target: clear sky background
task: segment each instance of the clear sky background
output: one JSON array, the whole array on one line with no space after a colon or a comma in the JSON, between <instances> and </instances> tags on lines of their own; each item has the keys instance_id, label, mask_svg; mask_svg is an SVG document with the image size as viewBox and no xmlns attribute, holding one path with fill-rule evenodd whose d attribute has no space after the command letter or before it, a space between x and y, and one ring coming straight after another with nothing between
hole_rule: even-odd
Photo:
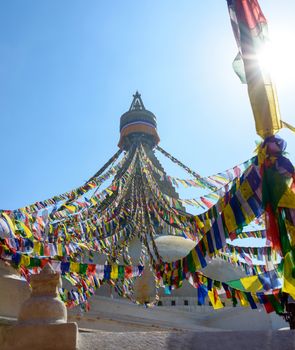
<instances>
[{"instance_id":1,"label":"clear sky background","mask_svg":"<svg viewBox=\"0 0 295 350\"><path fill-rule=\"evenodd\" d=\"M157 116L161 145L166 150L203 175L209 175L229 168L251 157L258 137L255 132L254 122L245 85L241 84L230 66L237 50L228 15L226 1L166 0L107 0L79 0L0 0L0 135L1 163L0 170L0 209L13 209L64 192L81 184L96 172L117 150L120 116L129 109L133 94L137 88L142 95L145 106ZM295 48L295 0L268 1L261 0L260 4L269 22L270 33L276 40L280 48L281 68L277 83L282 119L295 125L295 76L294 72ZM295 135L284 129L280 134L288 143L289 156L295 163ZM171 163L167 163L166 170L171 175L178 175L177 170Z\"/></svg>"}]
</instances>

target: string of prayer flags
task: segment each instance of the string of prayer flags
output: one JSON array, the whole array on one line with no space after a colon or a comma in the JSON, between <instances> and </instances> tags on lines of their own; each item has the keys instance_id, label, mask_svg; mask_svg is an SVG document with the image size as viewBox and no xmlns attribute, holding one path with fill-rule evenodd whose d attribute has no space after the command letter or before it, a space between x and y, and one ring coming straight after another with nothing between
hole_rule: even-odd
<instances>
[{"instance_id":1,"label":"string of prayer flags","mask_svg":"<svg viewBox=\"0 0 295 350\"><path fill-rule=\"evenodd\" d=\"M35 203L25 207L21 209L30 213L40 210L53 205L61 201L69 200L71 201L82 195L83 193L87 192L106 180L109 176L114 174L119 168L112 169L108 175L108 176L97 179L108 167L118 159L122 152L122 150L118 150L108 161L102 168L83 185L73 190L57 196L41 201Z\"/></svg>"},{"instance_id":2,"label":"string of prayer flags","mask_svg":"<svg viewBox=\"0 0 295 350\"><path fill-rule=\"evenodd\" d=\"M16 253L11 256L9 260L6 255L5 261L10 262L17 268L23 266L27 268L32 269L36 267L44 266L44 262L46 263L51 262L54 270L64 275L68 273L76 273L81 275L97 273L100 279L108 280L122 278L122 279L127 278L139 277L143 272L144 267L142 265L134 266L116 265L118 264L106 265L90 264L74 262L69 262L49 260L46 258L33 258L26 255L22 255ZM3 255L0 259L4 259Z\"/></svg>"},{"instance_id":3,"label":"string of prayer flags","mask_svg":"<svg viewBox=\"0 0 295 350\"><path fill-rule=\"evenodd\" d=\"M232 242L233 241L236 239L255 238L265 239L266 237L266 230L258 230L256 231L240 231L242 232L236 231L232 232L228 235Z\"/></svg>"},{"instance_id":4,"label":"string of prayer flags","mask_svg":"<svg viewBox=\"0 0 295 350\"><path fill-rule=\"evenodd\" d=\"M161 172L159 173L162 177L162 181L164 177L171 183L177 186L181 184L185 187L194 187L209 188L214 191L220 190L220 186L223 187L233 180L237 177L240 177L243 172L254 162L255 157L252 158L234 167L222 172L206 177L202 177L189 168L165 151L159 146L155 148L176 164L180 166L186 170L190 174L194 175L194 179L180 179L172 176L168 176ZM154 171L154 168L151 162L150 164L153 168ZM219 186L219 188L216 187Z\"/></svg>"}]
</instances>

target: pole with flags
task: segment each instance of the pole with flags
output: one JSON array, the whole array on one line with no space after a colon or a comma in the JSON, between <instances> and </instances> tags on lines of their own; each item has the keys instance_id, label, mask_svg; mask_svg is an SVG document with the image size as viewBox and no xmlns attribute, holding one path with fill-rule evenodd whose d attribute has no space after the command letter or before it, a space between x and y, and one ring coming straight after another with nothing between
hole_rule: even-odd
<instances>
[{"instance_id":1,"label":"pole with flags","mask_svg":"<svg viewBox=\"0 0 295 350\"><path fill-rule=\"evenodd\" d=\"M267 54L267 46L269 45L267 21L257 0L227 0L228 8L233 31L235 36L239 51L233 63L233 68L243 83L247 84L249 97L254 117L257 134L264 140L258 149L258 163L262 179L261 188L263 205L265 212L265 220L267 237L273 249L282 255L282 264L283 292L295 299L295 173L293 165L284 155L286 145L285 141L275 135L282 127L286 127L295 132L295 128L281 120L277 95L274 83L271 77L271 73L267 66L263 64L263 56ZM287 302L285 311L291 313L288 318L291 328L295 328L295 307L291 309Z\"/></svg>"}]
</instances>

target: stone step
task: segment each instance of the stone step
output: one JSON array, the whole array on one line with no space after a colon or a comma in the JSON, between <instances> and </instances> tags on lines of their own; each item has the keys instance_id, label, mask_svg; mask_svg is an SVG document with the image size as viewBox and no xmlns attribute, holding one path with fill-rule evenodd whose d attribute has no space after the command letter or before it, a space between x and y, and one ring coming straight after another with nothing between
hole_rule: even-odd
<instances>
[{"instance_id":1,"label":"stone step","mask_svg":"<svg viewBox=\"0 0 295 350\"><path fill-rule=\"evenodd\" d=\"M240 349L251 350L295 350L295 331L257 331L213 332L169 332L165 331L159 332L134 332L128 333L122 332L118 333L100 332L100 331L85 333L80 333L79 338L79 349L87 350L104 349L110 350L114 349L135 350L133 349L166 350L187 349L210 350Z\"/></svg>"}]
</instances>

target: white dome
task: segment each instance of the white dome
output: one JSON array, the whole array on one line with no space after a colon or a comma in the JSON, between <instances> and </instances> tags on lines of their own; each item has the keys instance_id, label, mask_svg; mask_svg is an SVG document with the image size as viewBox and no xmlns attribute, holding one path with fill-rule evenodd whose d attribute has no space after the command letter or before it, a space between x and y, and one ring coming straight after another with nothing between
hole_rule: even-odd
<instances>
[{"instance_id":1,"label":"white dome","mask_svg":"<svg viewBox=\"0 0 295 350\"><path fill-rule=\"evenodd\" d=\"M222 259L217 257L208 262L208 264L205 268L201 270L205 275L213 279L218 280L224 282L241 278L246 276L246 274L244 270L238 266L234 266L234 265Z\"/></svg>"},{"instance_id":2,"label":"white dome","mask_svg":"<svg viewBox=\"0 0 295 350\"><path fill-rule=\"evenodd\" d=\"M192 240L177 236L163 236L155 239L155 242L158 249L158 251L160 255L164 261L171 262L180 259L184 257L195 247L196 243L196 242L192 241Z\"/></svg>"}]
</instances>

